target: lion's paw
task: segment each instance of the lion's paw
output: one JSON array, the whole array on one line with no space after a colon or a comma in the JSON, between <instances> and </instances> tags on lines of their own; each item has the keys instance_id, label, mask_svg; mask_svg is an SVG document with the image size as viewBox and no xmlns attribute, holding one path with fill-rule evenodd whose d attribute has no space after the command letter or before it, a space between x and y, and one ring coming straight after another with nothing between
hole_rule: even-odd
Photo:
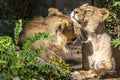
<instances>
[{"instance_id":1,"label":"lion's paw","mask_svg":"<svg viewBox=\"0 0 120 80\"><path fill-rule=\"evenodd\" d=\"M97 74L92 74L88 71L78 71L80 72L76 71L74 72L72 72L71 75L72 80L81 80L92 79L97 77Z\"/></svg>"}]
</instances>

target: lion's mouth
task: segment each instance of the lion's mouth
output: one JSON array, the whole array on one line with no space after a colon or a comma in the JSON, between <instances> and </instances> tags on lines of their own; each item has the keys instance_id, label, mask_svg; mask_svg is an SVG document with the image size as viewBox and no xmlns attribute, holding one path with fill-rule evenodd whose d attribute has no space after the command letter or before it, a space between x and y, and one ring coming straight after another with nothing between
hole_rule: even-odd
<instances>
[{"instance_id":1,"label":"lion's mouth","mask_svg":"<svg viewBox=\"0 0 120 80\"><path fill-rule=\"evenodd\" d=\"M76 20L75 16L76 15L74 11L72 11L70 15L72 21L77 22L77 18Z\"/></svg>"},{"instance_id":2,"label":"lion's mouth","mask_svg":"<svg viewBox=\"0 0 120 80\"><path fill-rule=\"evenodd\" d=\"M76 19L75 16L71 17L78 22L79 20Z\"/></svg>"}]
</instances>

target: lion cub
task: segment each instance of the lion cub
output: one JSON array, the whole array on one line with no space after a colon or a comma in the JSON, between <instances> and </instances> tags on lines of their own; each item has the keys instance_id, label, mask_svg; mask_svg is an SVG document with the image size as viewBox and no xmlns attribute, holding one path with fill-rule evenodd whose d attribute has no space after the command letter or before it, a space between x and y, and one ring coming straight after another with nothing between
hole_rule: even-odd
<instances>
[{"instance_id":1,"label":"lion cub","mask_svg":"<svg viewBox=\"0 0 120 80\"><path fill-rule=\"evenodd\" d=\"M53 8L49 8L48 12L49 12L48 16L44 18L40 17L41 18L36 18L33 20L28 22L24 29L23 30L20 36L19 40L19 44L22 45L29 36L30 38L30 36L40 32L49 32L50 35L55 35L56 37L56 38L50 41L46 40L42 41L43 40L38 40L33 43L31 49L34 50L35 50L41 46L44 46L45 47L45 51L39 56L42 58L47 62L49 62L49 58L52 56L56 58L56 59L61 58L63 58L64 60L65 54L69 52L70 51L66 48L68 43L74 42L74 39L75 41L77 37L80 33L80 25L78 24L73 24L73 23L69 17L63 14L59 11L58 10L58 9Z\"/></svg>"},{"instance_id":2,"label":"lion cub","mask_svg":"<svg viewBox=\"0 0 120 80\"><path fill-rule=\"evenodd\" d=\"M96 78L94 77L100 78L108 72L113 70L114 71L115 66L112 54L111 42L111 38L107 32L104 25L104 21L109 15L109 11L107 9L103 8L99 8L91 6L87 4L85 4L79 7L74 9L71 14L71 19L76 23L82 24L82 28L84 31L87 37L86 41L83 41L82 52L82 57L83 69L87 71L82 71L82 70L78 72L78 71L72 73L73 77L77 77L77 80L79 80L89 78Z\"/></svg>"}]
</instances>

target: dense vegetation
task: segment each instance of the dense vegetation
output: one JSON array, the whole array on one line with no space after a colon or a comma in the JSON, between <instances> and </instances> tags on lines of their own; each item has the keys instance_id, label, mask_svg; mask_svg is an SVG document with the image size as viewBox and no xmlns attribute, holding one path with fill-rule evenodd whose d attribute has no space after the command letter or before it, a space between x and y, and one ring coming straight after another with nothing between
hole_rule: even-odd
<instances>
[{"instance_id":1,"label":"dense vegetation","mask_svg":"<svg viewBox=\"0 0 120 80\"><path fill-rule=\"evenodd\" d=\"M50 37L48 33L39 33L34 35L27 39L23 46L21 50L19 46L18 45L18 38L20 31L21 33L22 27L22 20L18 20L20 21L17 24L16 22L16 26L14 30L14 38L12 39L11 37L7 36L1 36L0 39L0 80L11 80L15 78L17 78L21 80L30 80L34 79L41 80L59 80L68 79L68 76L70 72L70 68L69 65L65 64L62 60L57 60L53 58L51 58L51 64L45 63L39 56L38 58L39 53L40 53L44 50L44 46L40 46L40 48L39 48L34 51L30 50L30 47L33 42L39 39L42 40L49 40L55 37L51 36Z\"/></svg>"},{"instance_id":2,"label":"dense vegetation","mask_svg":"<svg viewBox=\"0 0 120 80\"><path fill-rule=\"evenodd\" d=\"M18 40L19 34L21 31L26 21L22 21L21 19L17 22L13 20L21 18L23 19L27 19L32 16L30 11L32 10L32 0L18 0L20 1L11 0L9 1L14 1L15 4L11 6L8 4L8 0L0 0L0 18L2 19L0 22L3 25L0 25L0 76L0 80L11 80L15 78L19 78L21 80L30 80L34 79L41 80L65 80L69 78L70 69L69 65L66 64L60 60L55 60L57 59L51 58L51 60L52 64L48 64L43 61L38 57L37 57L39 53L40 53L44 50L44 46L40 46L40 48L35 51L31 51L30 49L31 43L38 39L44 39L49 40L53 37L46 33L39 33L35 35L30 37L23 46L21 50L19 46L18 45ZM112 37L112 44L116 47L120 49L120 14L119 16L120 10L120 1L114 0L97 0L98 7L105 7L110 10L110 15L106 21L106 27ZM5 22L4 20L10 20ZM2 28L1 26L5 25ZM20 4L23 3L25 4ZM20 6L15 6L18 5Z\"/></svg>"}]
</instances>

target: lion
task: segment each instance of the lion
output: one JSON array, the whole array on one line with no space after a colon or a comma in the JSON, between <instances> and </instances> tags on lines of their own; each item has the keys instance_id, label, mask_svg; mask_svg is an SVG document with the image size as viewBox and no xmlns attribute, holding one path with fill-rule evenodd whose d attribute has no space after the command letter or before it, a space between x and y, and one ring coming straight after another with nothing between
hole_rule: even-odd
<instances>
[{"instance_id":1,"label":"lion","mask_svg":"<svg viewBox=\"0 0 120 80\"><path fill-rule=\"evenodd\" d=\"M85 70L77 71L73 72L72 74L73 78L77 78L77 80L85 79L90 78L101 78L105 75L107 75L107 77L110 72L112 74L117 72L114 70L120 70L120 64L118 62L120 59L116 62L114 54L116 54L115 52L112 52L111 38L109 34L105 28L104 22L105 20L109 15L109 11L107 9L103 8L99 8L92 6L91 6L88 4L83 4L83 5L79 7L74 9L71 13L71 19L73 22L81 24L82 26L83 31L81 32L85 33L86 37L85 35L86 38L83 39L82 50L82 68ZM118 56L119 54L120 56L120 51L117 51ZM115 74L116 76L117 78L117 75Z\"/></svg>"},{"instance_id":2,"label":"lion","mask_svg":"<svg viewBox=\"0 0 120 80\"><path fill-rule=\"evenodd\" d=\"M67 44L71 43L75 43L78 35L81 33L80 30L81 25L75 23L74 25L72 21L69 16L67 16L60 12L58 9L54 8L49 8L48 12L49 12L48 16L44 18L42 17L36 18L31 21L28 22L24 28L21 34L20 35L19 40L19 44L22 46L26 39L32 35L33 35L40 32L47 32L51 35L55 35L57 37L54 39L49 41L47 40L41 41L43 40L38 40L33 43L31 47L32 50L36 50L37 49L41 46L44 46L45 47L45 51L41 54L40 55L40 56L44 61L49 62L50 57L55 57L56 59L60 58L64 60L65 56L65 54L70 52L68 48L67 49Z\"/></svg>"}]
</instances>

